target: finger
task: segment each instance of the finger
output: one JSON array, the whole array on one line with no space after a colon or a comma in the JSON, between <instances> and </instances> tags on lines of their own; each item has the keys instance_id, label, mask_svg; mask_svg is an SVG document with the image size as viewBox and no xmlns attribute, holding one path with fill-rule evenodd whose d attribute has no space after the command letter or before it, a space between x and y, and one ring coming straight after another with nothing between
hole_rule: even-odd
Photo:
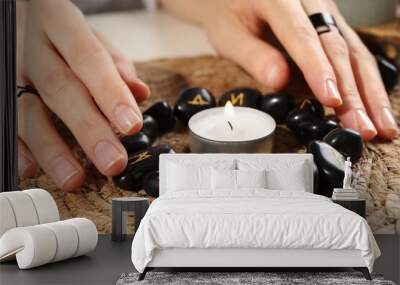
<instances>
[{"instance_id":1,"label":"finger","mask_svg":"<svg viewBox=\"0 0 400 285\"><path fill-rule=\"evenodd\" d=\"M217 49L219 53L239 64L257 80L271 89L276 90L282 89L288 82L290 73L288 63L282 54L276 49L267 43L257 38L248 31L236 18L232 16L228 20L230 25L222 23L220 26L221 31L213 34L217 35L217 38L210 34L210 40Z\"/></svg>"},{"instance_id":2,"label":"finger","mask_svg":"<svg viewBox=\"0 0 400 285\"><path fill-rule=\"evenodd\" d=\"M357 83L362 99L373 122L378 131L379 136L386 139L393 139L398 135L399 131L397 124L392 113L389 99L377 67L376 61L355 32L348 25L334 4L330 3L333 13L348 44L350 52L350 57Z\"/></svg>"},{"instance_id":3,"label":"finger","mask_svg":"<svg viewBox=\"0 0 400 285\"><path fill-rule=\"evenodd\" d=\"M35 176L39 169L37 164L32 154L27 147L21 140L22 139L18 139L18 174L21 179L28 178Z\"/></svg>"},{"instance_id":4,"label":"finger","mask_svg":"<svg viewBox=\"0 0 400 285\"><path fill-rule=\"evenodd\" d=\"M344 40L337 31L332 31L332 32L321 35L321 40L328 56L336 72L339 89L343 99L343 103L340 107L336 108L336 113L345 127L357 130L365 140L370 140L376 136L377 132L372 122L368 116L364 105L361 99L352 69L348 48Z\"/></svg>"},{"instance_id":5,"label":"finger","mask_svg":"<svg viewBox=\"0 0 400 285\"><path fill-rule=\"evenodd\" d=\"M100 113L87 90L80 81L50 46L43 43L37 43L41 47L31 50L27 70L27 74L30 79L34 83L45 103L67 126L71 131L87 155L103 175L113 176L119 174L125 167L127 163L127 153L103 115Z\"/></svg>"},{"instance_id":6,"label":"finger","mask_svg":"<svg viewBox=\"0 0 400 285\"><path fill-rule=\"evenodd\" d=\"M110 55L98 40L86 22L82 13L72 3L61 1L47 1L45 6L42 12L47 16L41 18L46 33L52 43L76 75L89 90L95 101L105 116L124 134L133 134L139 131L142 126L142 115L137 104L128 87L122 79L118 72Z\"/></svg>"},{"instance_id":7,"label":"finger","mask_svg":"<svg viewBox=\"0 0 400 285\"><path fill-rule=\"evenodd\" d=\"M150 96L150 89L141 79L137 77L136 71L133 64L129 60L126 56L113 46L111 42L99 32L94 31L96 36L107 50L113 59L119 73L132 92L137 102L140 102L146 99Z\"/></svg>"},{"instance_id":8,"label":"finger","mask_svg":"<svg viewBox=\"0 0 400 285\"><path fill-rule=\"evenodd\" d=\"M19 137L23 140L32 152L35 159L41 167L54 181L58 187L66 191L74 190L82 184L85 178L85 174L83 169L74 157L68 147L58 134L50 120L47 114L47 110L41 101L37 96L27 94L18 99L18 121L19 119L18 133Z\"/></svg>"},{"instance_id":9,"label":"finger","mask_svg":"<svg viewBox=\"0 0 400 285\"><path fill-rule=\"evenodd\" d=\"M338 107L343 103L337 87L336 78L333 68L324 52L317 34L302 6L299 0L282 0L280 1L257 1L255 7L255 12L263 19L267 21L274 33L290 55L302 71L307 82L314 93L321 103L330 107Z\"/></svg>"},{"instance_id":10,"label":"finger","mask_svg":"<svg viewBox=\"0 0 400 285\"><path fill-rule=\"evenodd\" d=\"M39 169L36 161L31 152L21 138L18 138L18 175L21 179L30 178L36 175ZM17 63L17 86L26 86L27 84L26 78L24 77L22 61L23 55L23 51L21 47L21 49L17 48ZM19 125L21 122L18 125L19 128Z\"/></svg>"},{"instance_id":11,"label":"finger","mask_svg":"<svg viewBox=\"0 0 400 285\"><path fill-rule=\"evenodd\" d=\"M368 116L360 96L351 65L349 51L347 44L344 39L340 34L337 28L331 26L331 31L320 35L319 37L325 52L335 72L340 93L342 97L343 103L340 107L336 109L336 112L345 127L352 128L360 132L364 139L369 140L376 136L377 132L373 124ZM322 1L318 0L303 0L303 5L307 13L311 14L330 11L326 0Z\"/></svg>"}]
</instances>

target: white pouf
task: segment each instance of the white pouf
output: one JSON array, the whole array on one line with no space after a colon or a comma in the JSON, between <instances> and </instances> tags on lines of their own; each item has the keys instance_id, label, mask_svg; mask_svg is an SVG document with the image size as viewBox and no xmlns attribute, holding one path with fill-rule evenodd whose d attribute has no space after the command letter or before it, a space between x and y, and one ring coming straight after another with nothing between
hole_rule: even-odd
<instances>
[{"instance_id":1,"label":"white pouf","mask_svg":"<svg viewBox=\"0 0 400 285\"><path fill-rule=\"evenodd\" d=\"M83 255L95 249L98 239L98 233L95 224L90 220L83 218L76 218L63 221L59 221L60 218L57 206L52 196L46 190L40 189L30 189L30 190L7 192L0 193L0 262L10 260L16 258L18 265L20 269L26 269Z\"/></svg>"},{"instance_id":2,"label":"white pouf","mask_svg":"<svg viewBox=\"0 0 400 285\"><path fill-rule=\"evenodd\" d=\"M78 244L78 248L74 256L74 257L82 255L87 253L95 249L97 245L98 239L98 234L97 229L94 223L90 220L83 218L72 218L74 219L65 220L65 222L70 224L75 227L78 233L79 240Z\"/></svg>"},{"instance_id":3,"label":"white pouf","mask_svg":"<svg viewBox=\"0 0 400 285\"><path fill-rule=\"evenodd\" d=\"M26 269L39 266L51 262L56 253L57 247L57 242L56 237L52 230L37 224L36 226L14 228L6 232L0 239L0 261L13 259L15 255L20 269Z\"/></svg>"},{"instance_id":4,"label":"white pouf","mask_svg":"<svg viewBox=\"0 0 400 285\"><path fill-rule=\"evenodd\" d=\"M55 262L86 254L95 249L98 239L98 235L97 230L93 222L84 218L75 218L73 219L26 227L18 227L7 231L0 239L0 261L4 261L16 258L18 265L20 269L27 269L43 265L48 263Z\"/></svg>"},{"instance_id":5,"label":"white pouf","mask_svg":"<svg viewBox=\"0 0 400 285\"><path fill-rule=\"evenodd\" d=\"M57 249L54 258L50 261L55 262L70 258L74 256L78 248L78 244L79 240L78 234L72 225L65 221L56 222L42 225L52 230L56 237Z\"/></svg>"},{"instance_id":6,"label":"white pouf","mask_svg":"<svg viewBox=\"0 0 400 285\"><path fill-rule=\"evenodd\" d=\"M22 192L28 194L31 198L35 206L39 221L39 225L40 224L55 222L60 220L59 212L56 204L53 198L49 192L45 190L41 189L29 189Z\"/></svg>"},{"instance_id":7,"label":"white pouf","mask_svg":"<svg viewBox=\"0 0 400 285\"><path fill-rule=\"evenodd\" d=\"M0 193L0 218L0 237L8 230L17 227L31 226L46 223L59 221L60 218L58 209L54 199L48 191L41 189L31 189L27 190L21 191L4 192Z\"/></svg>"},{"instance_id":8,"label":"white pouf","mask_svg":"<svg viewBox=\"0 0 400 285\"><path fill-rule=\"evenodd\" d=\"M0 196L0 237L6 232L11 229L16 227L17 226L13 210L8 199L2 196Z\"/></svg>"},{"instance_id":9,"label":"white pouf","mask_svg":"<svg viewBox=\"0 0 400 285\"><path fill-rule=\"evenodd\" d=\"M38 216L34 205L32 200L29 195L21 191L15 191L11 192L6 192L0 193L0 196L5 198L9 201L15 217L17 227L22 227L35 225L39 223Z\"/></svg>"}]
</instances>

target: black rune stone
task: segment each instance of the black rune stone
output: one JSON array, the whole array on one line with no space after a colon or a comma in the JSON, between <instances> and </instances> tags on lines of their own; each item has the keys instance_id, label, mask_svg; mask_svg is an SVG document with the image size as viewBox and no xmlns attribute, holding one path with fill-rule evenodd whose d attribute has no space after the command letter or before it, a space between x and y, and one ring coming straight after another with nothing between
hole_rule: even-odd
<instances>
[{"instance_id":1,"label":"black rune stone","mask_svg":"<svg viewBox=\"0 0 400 285\"><path fill-rule=\"evenodd\" d=\"M397 84L398 83L399 73L398 67L387 59L377 54L376 58L378 65L379 70L386 89L388 91L392 90Z\"/></svg>"},{"instance_id":2,"label":"black rune stone","mask_svg":"<svg viewBox=\"0 0 400 285\"><path fill-rule=\"evenodd\" d=\"M322 140L327 143L333 147L341 153L345 158L350 157L352 162L355 163L360 159L362 154L364 145L363 140L360 134L354 130L350 129L344 129L341 128L330 131Z\"/></svg>"},{"instance_id":3,"label":"black rune stone","mask_svg":"<svg viewBox=\"0 0 400 285\"><path fill-rule=\"evenodd\" d=\"M159 167L159 158L160 154L167 153L174 153L174 150L170 147L166 145L160 145L162 146L151 147L145 150L132 154L128 156L128 164L126 168L122 173L117 176L113 177L113 181L115 185L121 188L126 190L137 191L143 189L143 179L148 172L157 171Z\"/></svg>"},{"instance_id":4,"label":"black rune stone","mask_svg":"<svg viewBox=\"0 0 400 285\"><path fill-rule=\"evenodd\" d=\"M320 178L320 183L322 179L326 181L330 184L324 187L329 187L330 192L334 188L340 188L343 186L344 170L344 164L345 160L344 156L331 146L325 142L315 141L310 144L308 148L308 152L313 154L315 162L319 170Z\"/></svg>"},{"instance_id":5,"label":"black rune stone","mask_svg":"<svg viewBox=\"0 0 400 285\"><path fill-rule=\"evenodd\" d=\"M313 98L306 98L308 99L304 99L299 105L298 109L305 111L311 112L312 113L318 118L320 118L324 117L325 113L324 109L322 105L317 99Z\"/></svg>"},{"instance_id":6,"label":"black rune stone","mask_svg":"<svg viewBox=\"0 0 400 285\"><path fill-rule=\"evenodd\" d=\"M213 95L210 91L204 88L190 88L183 91L180 96L175 106L174 111L175 116L182 122L185 124L187 124L190 118L197 113L204 110L215 107L216 105L215 97Z\"/></svg>"},{"instance_id":7,"label":"black rune stone","mask_svg":"<svg viewBox=\"0 0 400 285\"><path fill-rule=\"evenodd\" d=\"M314 114L310 112L297 109L295 109L290 112L286 119L286 123L287 127L297 134L299 132L301 124L307 122L311 122L317 119Z\"/></svg>"},{"instance_id":8,"label":"black rune stone","mask_svg":"<svg viewBox=\"0 0 400 285\"><path fill-rule=\"evenodd\" d=\"M146 175L143 180L143 188L147 194L151 196L156 198L159 197L159 172L157 171L153 171L155 172L151 172Z\"/></svg>"},{"instance_id":9,"label":"black rune stone","mask_svg":"<svg viewBox=\"0 0 400 285\"><path fill-rule=\"evenodd\" d=\"M127 136L121 139L121 142L125 148L128 154L128 155L142 150L148 148L151 144L151 142L148 136L142 132L140 132L134 135L128 136Z\"/></svg>"},{"instance_id":10,"label":"black rune stone","mask_svg":"<svg viewBox=\"0 0 400 285\"><path fill-rule=\"evenodd\" d=\"M235 88L237 89L233 89L229 90L222 95L219 101L219 106L225 106L225 104L229 101L231 102L233 106L244 107L248 107L258 109L260 108L261 99L262 95L261 92L256 89L252 88Z\"/></svg>"},{"instance_id":11,"label":"black rune stone","mask_svg":"<svg viewBox=\"0 0 400 285\"><path fill-rule=\"evenodd\" d=\"M296 135L301 142L305 144L307 144L310 142L315 140L319 140L323 139L326 134L335 129L339 128L339 124L336 122L332 120L324 119L319 119L309 122L300 123L299 127L296 133Z\"/></svg>"},{"instance_id":12,"label":"black rune stone","mask_svg":"<svg viewBox=\"0 0 400 285\"><path fill-rule=\"evenodd\" d=\"M148 115L154 118L158 124L160 132L165 133L173 130L176 120L173 113L173 110L169 104L165 101L162 101L158 102L153 105L142 114L147 115Z\"/></svg>"},{"instance_id":13,"label":"black rune stone","mask_svg":"<svg viewBox=\"0 0 400 285\"><path fill-rule=\"evenodd\" d=\"M302 101L300 105L295 109L290 112L286 119L286 123L289 129L290 129L296 133L298 133L300 128L300 124L313 121L324 118L324 110L321 104L315 99L309 98L311 99L306 99Z\"/></svg>"},{"instance_id":14,"label":"black rune stone","mask_svg":"<svg viewBox=\"0 0 400 285\"><path fill-rule=\"evenodd\" d=\"M141 131L149 137L151 143L152 143L156 140L159 135L159 126L157 122L156 122L154 118L148 115L143 115L143 126Z\"/></svg>"},{"instance_id":15,"label":"black rune stone","mask_svg":"<svg viewBox=\"0 0 400 285\"><path fill-rule=\"evenodd\" d=\"M281 123L285 121L289 113L295 106L293 99L285 93L270 93L263 96L261 100L261 105L260 109L273 117L277 123Z\"/></svg>"}]
</instances>

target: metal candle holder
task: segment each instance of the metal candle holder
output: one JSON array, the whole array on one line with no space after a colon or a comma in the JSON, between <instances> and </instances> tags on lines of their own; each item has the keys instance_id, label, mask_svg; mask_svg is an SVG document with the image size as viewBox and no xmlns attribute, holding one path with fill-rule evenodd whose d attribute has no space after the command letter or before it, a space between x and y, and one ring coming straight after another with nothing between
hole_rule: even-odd
<instances>
[{"instance_id":1,"label":"metal candle holder","mask_svg":"<svg viewBox=\"0 0 400 285\"><path fill-rule=\"evenodd\" d=\"M240 117L240 111L251 112L259 116L260 120L265 122L265 127L259 137L253 139L233 141L229 140L215 140L198 134L196 131L194 126L202 120L207 119L208 116L215 116L215 115L223 112L223 108L219 107L220 108L213 108L202 111L192 116L189 122L189 145L191 152L196 153L272 153L273 141L276 123L271 116L258 110L244 107L234 107ZM238 128L230 121L226 121L226 127L233 132ZM253 128L255 124L260 124L260 121L253 121L253 125L249 125L248 128Z\"/></svg>"}]
</instances>

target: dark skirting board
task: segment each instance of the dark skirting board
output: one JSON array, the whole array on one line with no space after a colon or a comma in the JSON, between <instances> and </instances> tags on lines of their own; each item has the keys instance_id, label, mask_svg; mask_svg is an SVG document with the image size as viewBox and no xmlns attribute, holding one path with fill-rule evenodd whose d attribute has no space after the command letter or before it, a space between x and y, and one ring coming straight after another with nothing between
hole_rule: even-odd
<instances>
[{"instance_id":1,"label":"dark skirting board","mask_svg":"<svg viewBox=\"0 0 400 285\"><path fill-rule=\"evenodd\" d=\"M17 190L17 125L16 102L16 48L16 26L15 21L16 17L15 0L2 0L0 3L0 133L0 192L5 191Z\"/></svg>"}]
</instances>

